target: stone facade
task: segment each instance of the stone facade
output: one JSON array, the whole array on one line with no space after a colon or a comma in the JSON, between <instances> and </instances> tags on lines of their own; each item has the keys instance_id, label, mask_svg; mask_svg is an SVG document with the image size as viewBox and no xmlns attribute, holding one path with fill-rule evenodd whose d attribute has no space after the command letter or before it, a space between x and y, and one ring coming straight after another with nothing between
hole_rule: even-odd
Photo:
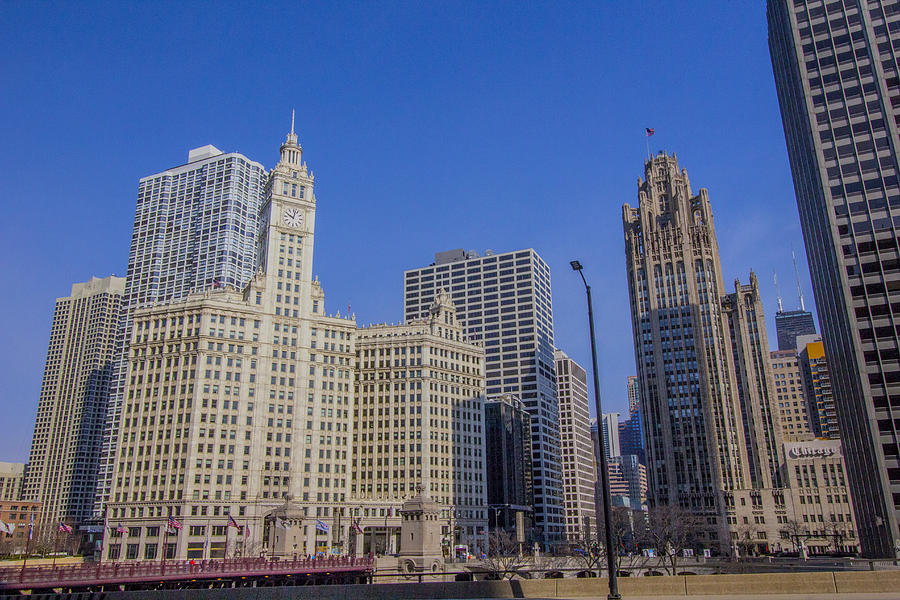
<instances>
[{"instance_id":1,"label":"stone facade","mask_svg":"<svg viewBox=\"0 0 900 600\"><path fill-rule=\"evenodd\" d=\"M391 540L386 550L397 549L400 504L422 485L426 494L441 506L447 546L451 517L455 522L453 536L455 543L481 549L487 549L487 519L485 466L484 367L484 348L467 339L450 296L439 292L426 317L399 325L375 325L359 329L356 338L357 358L356 404L352 449L350 494L359 507L354 509L354 518L364 534L387 527ZM385 507L390 507L390 522L373 517ZM358 551L376 550L376 545L368 538Z\"/></svg>"},{"instance_id":2,"label":"stone facade","mask_svg":"<svg viewBox=\"0 0 900 600\"><path fill-rule=\"evenodd\" d=\"M806 397L802 367L799 361L796 350L777 350L770 352L769 360L774 378L777 406L782 433L782 439L786 441L796 441L809 439L812 435L812 430Z\"/></svg>"},{"instance_id":3,"label":"stone facade","mask_svg":"<svg viewBox=\"0 0 900 600\"><path fill-rule=\"evenodd\" d=\"M725 292L711 206L705 188L694 194L686 171L679 168L675 155L660 154L645 162L645 178L638 180L639 207L623 206L623 216L627 272L643 422L651 505L681 504L705 523L697 533L699 544L725 552L730 538L726 521L726 493L749 488L750 479L739 397L737 392L729 331L721 301Z\"/></svg>"},{"instance_id":4,"label":"stone facade","mask_svg":"<svg viewBox=\"0 0 900 600\"><path fill-rule=\"evenodd\" d=\"M345 512L349 493L356 324L352 318L326 314L321 284L311 277L316 203L312 175L301 160L302 150L293 131L281 147L281 160L269 175L260 215L258 271L242 289L224 283L202 293L134 311L111 500L106 516L107 527L123 525L129 537L106 544L111 557L154 559L165 555L172 558L203 558L216 543L229 555L254 555L265 550L264 518L290 494L303 512L301 554L341 552L345 549L351 521ZM336 523L325 537L317 533L316 522ZM230 517L237 521L243 534L228 526ZM182 527L167 527L170 516Z\"/></svg>"},{"instance_id":5,"label":"stone facade","mask_svg":"<svg viewBox=\"0 0 900 600\"><path fill-rule=\"evenodd\" d=\"M511 394L519 398L532 417L534 513L538 541L547 548L564 540L565 531L559 437L559 414L553 356L554 346L550 268L534 249L497 253L489 250L481 257L474 251L458 250L436 253L433 265L406 271L404 275L404 314L407 321L425 316L437 293L444 289L450 293L468 337L484 344L486 358L485 369L486 390L489 397Z\"/></svg>"},{"instance_id":6,"label":"stone facade","mask_svg":"<svg viewBox=\"0 0 900 600\"><path fill-rule=\"evenodd\" d=\"M0 462L0 501L16 501L21 498L24 476L25 464L19 463Z\"/></svg>"}]
</instances>

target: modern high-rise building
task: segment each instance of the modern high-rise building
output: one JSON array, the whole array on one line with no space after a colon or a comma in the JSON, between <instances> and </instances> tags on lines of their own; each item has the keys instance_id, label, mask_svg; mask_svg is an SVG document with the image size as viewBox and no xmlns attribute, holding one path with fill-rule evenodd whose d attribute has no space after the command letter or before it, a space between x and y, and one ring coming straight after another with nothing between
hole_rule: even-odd
<instances>
[{"instance_id":1,"label":"modern high-rise building","mask_svg":"<svg viewBox=\"0 0 900 600\"><path fill-rule=\"evenodd\" d=\"M134 310L126 367L125 387L106 532L122 527L128 533L105 540L106 559L208 558L260 554L277 522L270 517L290 501L302 517L296 531L297 554L345 552L351 527L348 508L354 414L355 320L325 312L323 288L312 276L316 205L312 176L302 159L302 150L293 131L281 146L281 159L269 175L258 219L259 269L243 289L225 285ZM229 524L229 516L236 520L243 534ZM182 527L166 527L170 516Z\"/></svg>"},{"instance_id":2,"label":"modern high-rise building","mask_svg":"<svg viewBox=\"0 0 900 600\"><path fill-rule=\"evenodd\" d=\"M238 153L224 153L212 145L190 150L187 163L143 178L139 182L121 319L117 335L116 360L113 389L110 396L95 512L100 515L108 496L116 447L116 424L120 422L127 366L128 344L132 335L132 315L136 309L156 303L177 300L196 292L219 288L242 289L250 281L259 263L257 246L260 212L265 197L266 171L263 166ZM303 197L304 183L290 182L288 191Z\"/></svg>"},{"instance_id":3,"label":"modern high-rise building","mask_svg":"<svg viewBox=\"0 0 900 600\"><path fill-rule=\"evenodd\" d=\"M25 463L20 463L0 462L0 501L14 501L19 500L22 496L22 490L24 478Z\"/></svg>"},{"instance_id":4,"label":"modern high-rise building","mask_svg":"<svg viewBox=\"0 0 900 600\"><path fill-rule=\"evenodd\" d=\"M894 4L882 1L768 0L767 7L770 52L826 356L828 360L850 487L853 495L864 556L894 556L896 539L900 539L900 435L895 425L900 414L900 333L895 327L900 280L900 251L897 228L900 223L900 159L897 141L900 131L900 64L897 51L900 36Z\"/></svg>"},{"instance_id":5,"label":"modern high-rise building","mask_svg":"<svg viewBox=\"0 0 900 600\"><path fill-rule=\"evenodd\" d=\"M79 524L92 516L97 488L97 479L115 358L116 338L125 287L125 278L110 276L72 285L71 294L56 300L30 455L23 487L23 498L40 504L41 522Z\"/></svg>"},{"instance_id":6,"label":"modern high-rise building","mask_svg":"<svg viewBox=\"0 0 900 600\"><path fill-rule=\"evenodd\" d=\"M619 413L604 413L601 420L603 449L606 453L607 457L617 456L621 455L621 450L619 434Z\"/></svg>"},{"instance_id":7,"label":"modern high-rise building","mask_svg":"<svg viewBox=\"0 0 900 600\"><path fill-rule=\"evenodd\" d=\"M804 441L813 438L813 431L811 425L802 369L796 350L778 350L770 352L769 360L774 379L777 404L783 440L787 441Z\"/></svg>"},{"instance_id":8,"label":"modern high-rise building","mask_svg":"<svg viewBox=\"0 0 900 600\"><path fill-rule=\"evenodd\" d=\"M488 514L490 528L499 527L516 536L521 543L530 543L533 524L533 477L531 439L531 417L520 400L510 394L491 399L485 403L485 446L487 489L487 501L491 508Z\"/></svg>"},{"instance_id":9,"label":"modern high-rise building","mask_svg":"<svg viewBox=\"0 0 900 600\"><path fill-rule=\"evenodd\" d=\"M635 510L644 510L647 498L648 486L645 466L641 464L635 455L623 455L610 458L609 473L611 484L612 505L617 506L626 506Z\"/></svg>"},{"instance_id":10,"label":"modern high-rise building","mask_svg":"<svg viewBox=\"0 0 900 600\"><path fill-rule=\"evenodd\" d=\"M779 487L784 486L781 426L777 406L772 400L777 394L769 358L770 353L763 309L756 275L751 271L749 285L741 285L737 279L734 283L735 291L725 296L722 303L729 330L733 360L737 385L736 389L740 402L744 438L747 450L747 462L750 473L750 484L755 489Z\"/></svg>"},{"instance_id":11,"label":"modern high-rise building","mask_svg":"<svg viewBox=\"0 0 900 600\"><path fill-rule=\"evenodd\" d=\"M568 356L564 351L557 349L554 354L558 387L560 422L560 435L566 529L566 536L571 543L591 538L597 527L594 498L595 486L598 474L590 431L590 418L588 404L587 374L584 368Z\"/></svg>"},{"instance_id":12,"label":"modern high-rise building","mask_svg":"<svg viewBox=\"0 0 900 600\"><path fill-rule=\"evenodd\" d=\"M830 373L828 364L824 351L824 345L820 336L802 336L798 338L798 357L802 370L811 427L816 437L832 439L840 439L840 428L838 424Z\"/></svg>"},{"instance_id":13,"label":"modern high-rise building","mask_svg":"<svg viewBox=\"0 0 900 600\"><path fill-rule=\"evenodd\" d=\"M484 349L467 340L449 295L441 292L436 298L427 317L401 325L375 325L359 329L356 338L357 362L356 399L351 464L350 495L365 508L387 506L395 516L388 548L396 548L400 530L400 510L403 500L413 496L418 485L446 511L452 511L457 535L454 543L487 552L487 504L485 473L484 374ZM367 520L365 509L358 524L364 530L381 527L380 519ZM365 544L356 547L359 554L367 551Z\"/></svg>"},{"instance_id":14,"label":"modern high-rise building","mask_svg":"<svg viewBox=\"0 0 900 600\"><path fill-rule=\"evenodd\" d=\"M546 546L561 542L565 534L559 436L559 417L553 354L554 348L550 272L548 266L533 249L498 254L488 251L482 257L473 251L453 250L436 254L433 265L406 271L404 275L404 314L407 321L425 317L439 290L449 290L468 338L483 342L486 356L485 375L488 398L510 393L521 399L532 418L532 441L534 476L535 519L540 541Z\"/></svg>"},{"instance_id":15,"label":"modern high-rise building","mask_svg":"<svg viewBox=\"0 0 900 600\"><path fill-rule=\"evenodd\" d=\"M627 397L629 413L632 414L640 408L640 383L638 377L630 374L627 378Z\"/></svg>"},{"instance_id":16,"label":"modern high-rise building","mask_svg":"<svg viewBox=\"0 0 900 600\"><path fill-rule=\"evenodd\" d=\"M622 455L635 455L642 464L646 462L641 422L642 418L640 407L639 379L635 376L627 376L627 395L629 410L629 418L619 423L619 439L620 451Z\"/></svg>"},{"instance_id":17,"label":"modern high-rise building","mask_svg":"<svg viewBox=\"0 0 900 600\"><path fill-rule=\"evenodd\" d=\"M815 334L816 331L812 313L804 310L786 311L779 311L775 314L775 319L778 347L779 350L797 350L797 345L796 338L801 335Z\"/></svg>"},{"instance_id":18,"label":"modern high-rise building","mask_svg":"<svg viewBox=\"0 0 900 600\"><path fill-rule=\"evenodd\" d=\"M626 203L623 208L627 273L643 423L651 506L682 505L704 521L697 533L699 544L725 551L730 547L727 515L735 490L750 489L750 480L740 399L735 379L729 325L721 303L725 291L711 206L705 188L694 194L686 171L679 168L676 157L661 153L645 162L645 178L638 182L639 205L634 209Z\"/></svg>"}]
</instances>

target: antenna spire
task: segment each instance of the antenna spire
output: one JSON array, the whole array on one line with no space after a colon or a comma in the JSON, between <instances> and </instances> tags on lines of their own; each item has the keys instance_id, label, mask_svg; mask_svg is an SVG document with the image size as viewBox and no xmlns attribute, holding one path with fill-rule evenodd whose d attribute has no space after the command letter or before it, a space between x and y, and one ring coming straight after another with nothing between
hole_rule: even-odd
<instances>
[{"instance_id":1,"label":"antenna spire","mask_svg":"<svg viewBox=\"0 0 900 600\"><path fill-rule=\"evenodd\" d=\"M294 127L295 115L295 111L296 110L292 109L292 114L291 131L291 135L294 135Z\"/></svg>"},{"instance_id":2,"label":"antenna spire","mask_svg":"<svg viewBox=\"0 0 900 600\"><path fill-rule=\"evenodd\" d=\"M800 307L801 310L805 311L804 299L800 282L799 273L798 269L797 264L796 256L792 248L792 255L793 263L797 285Z\"/></svg>"},{"instance_id":3,"label":"antenna spire","mask_svg":"<svg viewBox=\"0 0 900 600\"><path fill-rule=\"evenodd\" d=\"M773 278L777 296L778 311L779 313L783 312L783 308L782 299L779 288L777 278L777 272L773 271Z\"/></svg>"}]
</instances>

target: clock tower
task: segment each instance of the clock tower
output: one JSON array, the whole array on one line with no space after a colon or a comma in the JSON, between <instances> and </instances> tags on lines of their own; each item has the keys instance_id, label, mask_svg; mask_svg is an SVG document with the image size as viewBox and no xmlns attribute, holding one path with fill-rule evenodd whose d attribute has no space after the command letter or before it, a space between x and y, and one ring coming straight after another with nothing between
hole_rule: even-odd
<instances>
[{"instance_id":1,"label":"clock tower","mask_svg":"<svg viewBox=\"0 0 900 600\"><path fill-rule=\"evenodd\" d=\"M267 274L269 279L276 279L283 284L279 287L291 286L288 290L277 290L277 286L266 286L266 292L271 295L279 291L288 291L290 295L299 297L300 304L296 308L303 315L308 314L311 307L307 305L311 298L312 264L313 258L315 215L314 177L302 160L302 148L294 131L294 117L293 112L291 131L280 148L280 160L270 173L260 214L260 231L258 242L259 269Z\"/></svg>"}]
</instances>

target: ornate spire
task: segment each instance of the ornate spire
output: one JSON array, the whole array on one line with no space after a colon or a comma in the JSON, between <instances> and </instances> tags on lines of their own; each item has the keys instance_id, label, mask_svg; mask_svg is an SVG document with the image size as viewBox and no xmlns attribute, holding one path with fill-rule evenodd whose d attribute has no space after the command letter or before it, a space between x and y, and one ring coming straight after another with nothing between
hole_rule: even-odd
<instances>
[{"instance_id":1,"label":"ornate spire","mask_svg":"<svg viewBox=\"0 0 900 600\"><path fill-rule=\"evenodd\" d=\"M281 162L297 166L301 166L302 148L298 141L298 137L295 132L295 111L292 109L291 132L287 135L286 140L281 147Z\"/></svg>"}]
</instances>

